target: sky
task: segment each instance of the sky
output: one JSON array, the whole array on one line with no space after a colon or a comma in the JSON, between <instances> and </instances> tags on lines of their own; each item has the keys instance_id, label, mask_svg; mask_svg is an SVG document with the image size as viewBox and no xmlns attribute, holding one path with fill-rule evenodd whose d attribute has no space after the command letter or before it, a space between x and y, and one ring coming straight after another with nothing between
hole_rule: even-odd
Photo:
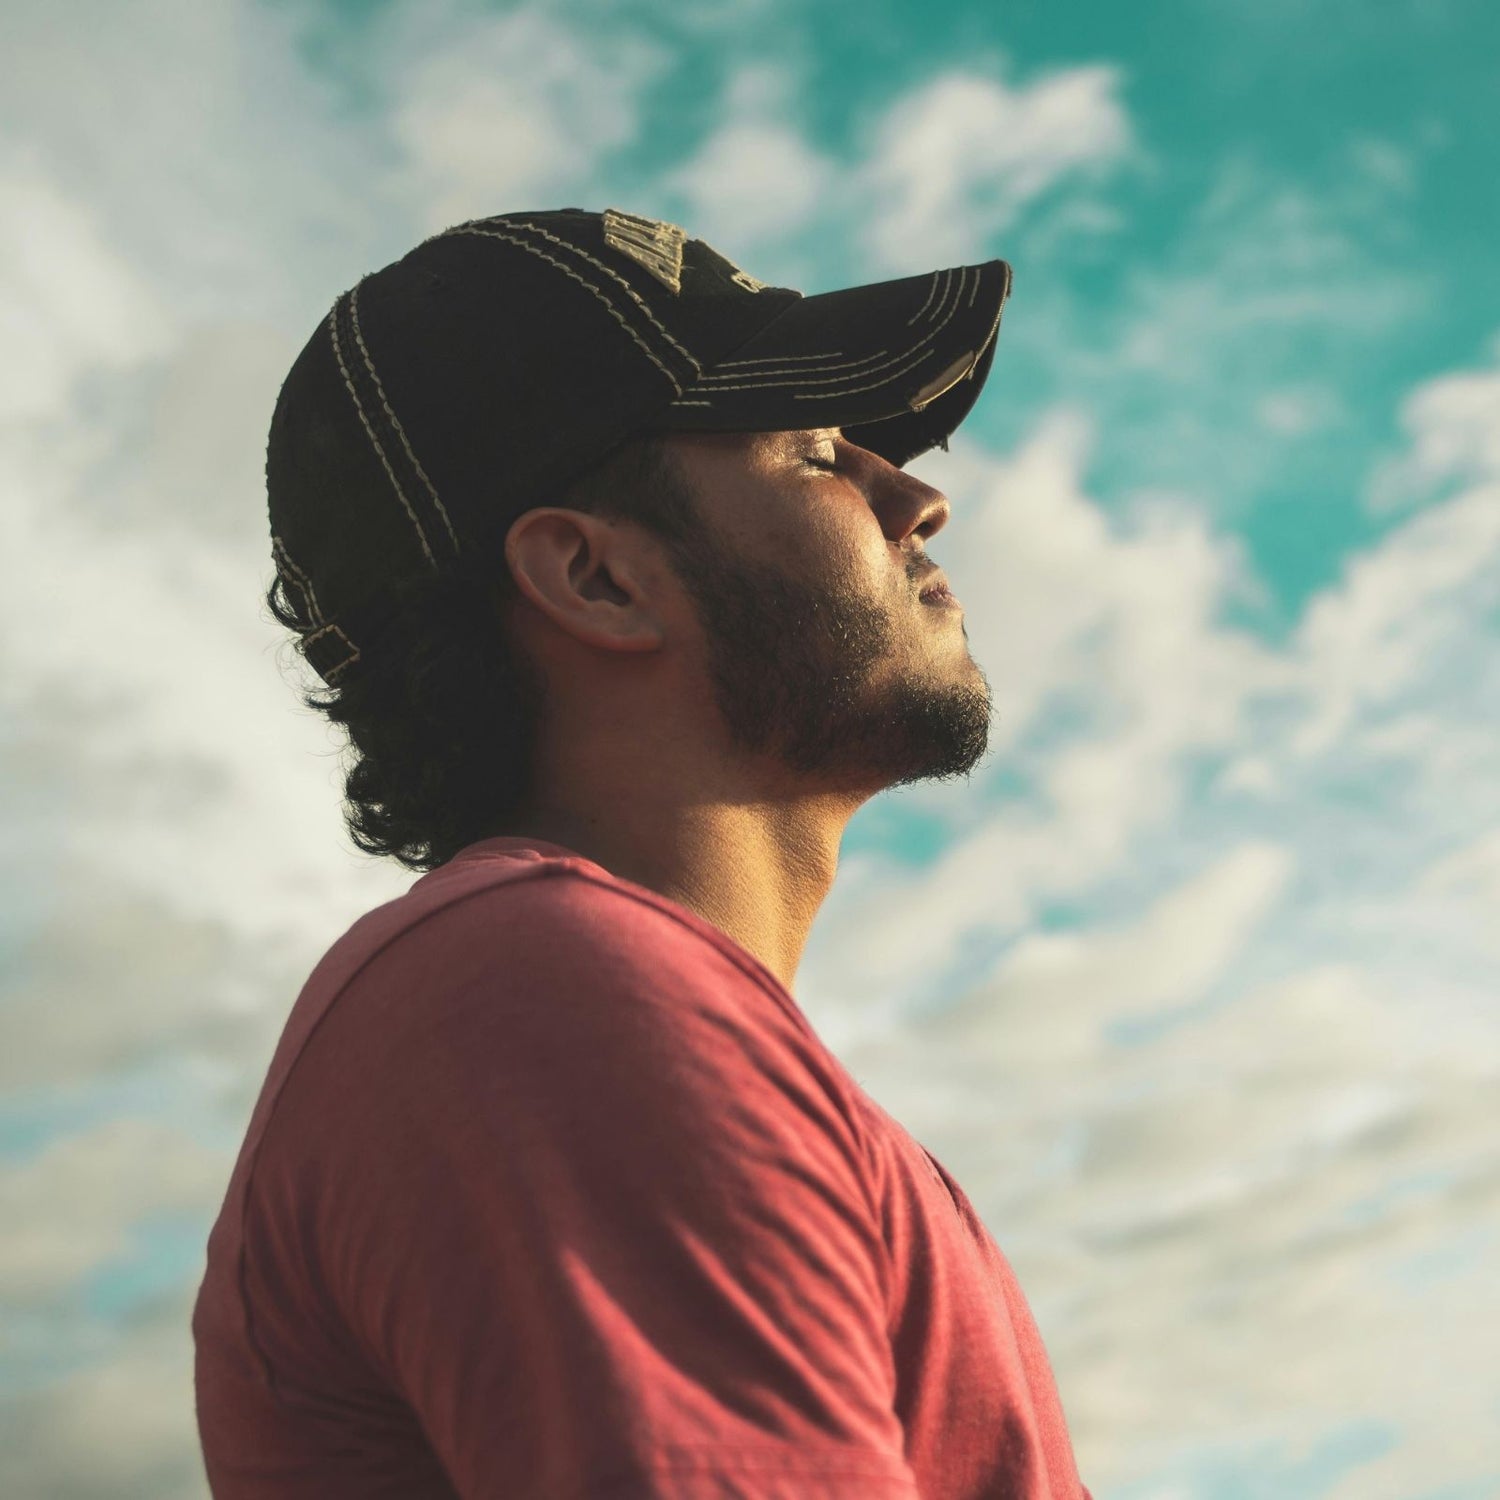
<instances>
[{"instance_id":1,"label":"sky","mask_svg":"<svg viewBox=\"0 0 1500 1500\"><path fill-rule=\"evenodd\" d=\"M793 993L850 1073L958 1177L1017 1272L1049 1349L1083 1477L1097 1500L1492 1500L1500 1491L1500 1169L1493 1108L1500 1071L1500 223L1494 120L1500 16L1485 0L1142 0L1137 4L573 0L526 5L4 0L0 15L0 833L0 1489L17 1500L206 1500L192 1407L191 1311L211 1227L282 1024L312 965L349 924L416 878L350 847L340 818L340 740L296 699L303 675L262 603L271 570L262 468L269 411L290 362L339 292L450 222L518 208L613 206L682 224L763 280L813 292L1003 256L1016 277L988 386L951 446L910 466L954 507L930 551L951 579L996 703L990 755L969 780L883 794L855 816Z\"/></svg>"}]
</instances>

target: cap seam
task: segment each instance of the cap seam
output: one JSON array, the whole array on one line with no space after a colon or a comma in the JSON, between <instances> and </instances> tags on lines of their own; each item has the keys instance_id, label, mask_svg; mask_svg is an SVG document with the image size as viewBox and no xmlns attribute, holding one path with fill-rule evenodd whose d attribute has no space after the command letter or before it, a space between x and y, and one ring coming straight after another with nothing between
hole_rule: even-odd
<instances>
[{"instance_id":1,"label":"cap seam","mask_svg":"<svg viewBox=\"0 0 1500 1500\"><path fill-rule=\"evenodd\" d=\"M403 507L415 528L424 553L435 571L438 566L419 519L404 492L383 447L373 429L351 378L341 350L337 324L339 307L343 300L342 296L335 301L328 319L332 346L346 387L354 403L357 414Z\"/></svg>"},{"instance_id":2,"label":"cap seam","mask_svg":"<svg viewBox=\"0 0 1500 1500\"><path fill-rule=\"evenodd\" d=\"M417 458L403 426L393 409L363 338L357 310L357 294L362 281L350 291L350 317L355 339L384 410L394 429L412 466L424 485L448 532L455 554L462 553L462 546L450 518L429 477Z\"/></svg>"},{"instance_id":3,"label":"cap seam","mask_svg":"<svg viewBox=\"0 0 1500 1500\"><path fill-rule=\"evenodd\" d=\"M800 394L797 399L815 399L821 396L836 396L871 389L887 383L912 367L910 357L947 327L958 310L967 268L963 268L960 274L958 294L941 322L935 322L919 340L886 363L900 366L871 385L852 387L846 390ZM849 376L836 376L826 380L800 379L759 381L694 388L712 395L727 391L780 388L796 385L817 385L840 384L848 380ZM946 290L932 317L936 317L949 300ZM860 373L866 374L875 373L872 369ZM933 352L927 349L921 357Z\"/></svg>"},{"instance_id":4,"label":"cap seam","mask_svg":"<svg viewBox=\"0 0 1500 1500\"><path fill-rule=\"evenodd\" d=\"M615 319L670 382L674 390L680 395L684 388L636 329L603 290L545 251L515 236L492 230L469 227L450 230L445 233L494 238L514 245L554 266L589 291L602 302Z\"/></svg>"},{"instance_id":5,"label":"cap seam","mask_svg":"<svg viewBox=\"0 0 1500 1500\"><path fill-rule=\"evenodd\" d=\"M498 217L490 222L503 223L514 228L523 228L537 234L561 247L572 251L616 281L634 301L652 324L693 369L699 375L702 368L696 357L674 337L655 315L648 304L622 275L581 247L530 222Z\"/></svg>"}]
</instances>

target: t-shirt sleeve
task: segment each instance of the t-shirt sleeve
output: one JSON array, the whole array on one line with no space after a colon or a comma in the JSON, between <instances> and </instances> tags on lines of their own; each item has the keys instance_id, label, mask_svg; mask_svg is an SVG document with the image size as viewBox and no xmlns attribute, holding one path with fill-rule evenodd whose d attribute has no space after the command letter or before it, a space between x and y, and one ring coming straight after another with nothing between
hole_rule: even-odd
<instances>
[{"instance_id":1,"label":"t-shirt sleeve","mask_svg":"<svg viewBox=\"0 0 1500 1500\"><path fill-rule=\"evenodd\" d=\"M407 1404L462 1499L855 1500L916 1500L894 1403L895 1372L887 1325L887 1255L860 1137L822 1052L753 969L662 910L612 889L571 880L564 923L552 879L475 896L429 919L358 979L309 1047L300 1088L322 1091L317 1260L339 1318Z\"/></svg>"}]
</instances>

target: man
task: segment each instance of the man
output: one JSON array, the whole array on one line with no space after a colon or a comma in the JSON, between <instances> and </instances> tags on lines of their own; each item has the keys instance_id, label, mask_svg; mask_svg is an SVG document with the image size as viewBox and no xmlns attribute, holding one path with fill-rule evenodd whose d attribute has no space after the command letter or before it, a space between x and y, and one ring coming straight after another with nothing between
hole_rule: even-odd
<instances>
[{"instance_id":1,"label":"man","mask_svg":"<svg viewBox=\"0 0 1500 1500\"><path fill-rule=\"evenodd\" d=\"M292 369L276 407L267 459L278 611L336 697L322 704L362 757L348 781L356 842L427 872L406 895L360 918L313 969L282 1034L213 1234L195 1313L197 1420L216 1497L688 1500L1085 1500L1048 1362L1020 1287L957 1183L850 1078L813 1032L790 991L851 814L884 787L968 773L986 750L990 694L925 542L947 522L948 500L902 467L949 436L973 405L989 370L1012 273L1002 260L812 297L762 284L677 227L618 210L498 215L447 230L341 296Z\"/></svg>"}]
</instances>

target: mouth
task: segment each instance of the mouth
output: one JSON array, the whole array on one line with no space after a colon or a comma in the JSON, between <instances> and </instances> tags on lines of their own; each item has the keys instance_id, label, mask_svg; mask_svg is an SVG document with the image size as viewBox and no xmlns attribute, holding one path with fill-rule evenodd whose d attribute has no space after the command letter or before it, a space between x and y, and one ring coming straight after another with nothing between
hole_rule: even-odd
<instances>
[{"instance_id":1,"label":"mouth","mask_svg":"<svg viewBox=\"0 0 1500 1500\"><path fill-rule=\"evenodd\" d=\"M951 593L945 581L933 584L919 595L920 602L942 608L961 609L961 602Z\"/></svg>"}]
</instances>

